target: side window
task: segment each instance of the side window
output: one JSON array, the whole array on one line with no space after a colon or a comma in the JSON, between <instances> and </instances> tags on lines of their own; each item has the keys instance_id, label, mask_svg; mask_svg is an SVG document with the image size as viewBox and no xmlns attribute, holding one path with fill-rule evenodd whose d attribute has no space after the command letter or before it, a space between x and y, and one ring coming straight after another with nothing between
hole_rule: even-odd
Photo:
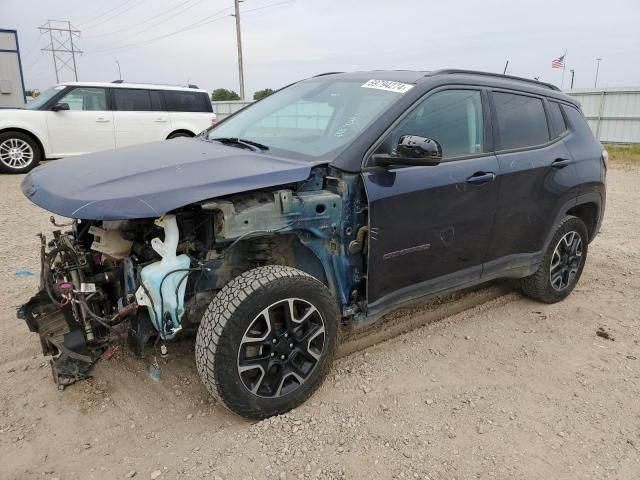
<instances>
[{"instance_id":1,"label":"side window","mask_svg":"<svg viewBox=\"0 0 640 480\"><path fill-rule=\"evenodd\" d=\"M549 141L549 134L546 117L542 100L538 98L523 95L499 92L492 92L496 111L499 137L501 150L529 147L543 144Z\"/></svg>"},{"instance_id":2,"label":"side window","mask_svg":"<svg viewBox=\"0 0 640 480\"><path fill-rule=\"evenodd\" d=\"M209 101L207 95L199 92L177 91L164 90L164 96L167 110L171 112L210 112L212 109Z\"/></svg>"},{"instance_id":3,"label":"side window","mask_svg":"<svg viewBox=\"0 0 640 480\"><path fill-rule=\"evenodd\" d=\"M462 90L441 91L429 96L423 101L392 131L390 148L394 148L402 135L417 135L435 140L442 146L443 158L448 158L484 152L484 131L481 92L477 90Z\"/></svg>"},{"instance_id":4,"label":"side window","mask_svg":"<svg viewBox=\"0 0 640 480\"><path fill-rule=\"evenodd\" d=\"M104 88L87 87L78 87L80 88L75 88L65 95L59 100L59 103L65 103L69 105L70 110L75 111L103 111L107 110L106 91Z\"/></svg>"},{"instance_id":5,"label":"side window","mask_svg":"<svg viewBox=\"0 0 640 480\"><path fill-rule=\"evenodd\" d=\"M151 102L151 109L154 111L162 111L162 104L161 95L159 91L155 90L151 90L149 91Z\"/></svg>"},{"instance_id":6,"label":"side window","mask_svg":"<svg viewBox=\"0 0 640 480\"><path fill-rule=\"evenodd\" d=\"M591 129L587 121L584 116L580 110L574 107L564 106L562 107L564 111L573 130L580 134L587 135L586 139L593 136Z\"/></svg>"},{"instance_id":7,"label":"side window","mask_svg":"<svg viewBox=\"0 0 640 480\"><path fill-rule=\"evenodd\" d=\"M150 95L148 90L138 89L134 89L114 88L113 90L115 103L114 110L121 111L152 111Z\"/></svg>"},{"instance_id":8,"label":"side window","mask_svg":"<svg viewBox=\"0 0 640 480\"><path fill-rule=\"evenodd\" d=\"M567 126L559 104L555 102L548 102L549 112L553 136L555 138L559 136L567 130Z\"/></svg>"}]
</instances>

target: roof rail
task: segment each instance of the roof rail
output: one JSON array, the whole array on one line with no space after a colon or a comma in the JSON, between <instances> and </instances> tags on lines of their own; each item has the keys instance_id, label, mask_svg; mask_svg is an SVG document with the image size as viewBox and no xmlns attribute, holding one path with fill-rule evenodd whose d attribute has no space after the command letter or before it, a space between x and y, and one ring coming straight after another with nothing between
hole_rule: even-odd
<instances>
[{"instance_id":1,"label":"roof rail","mask_svg":"<svg viewBox=\"0 0 640 480\"><path fill-rule=\"evenodd\" d=\"M461 69L444 69L431 72L424 76L444 75L449 74L464 74L488 76L512 80L515 80L530 83L540 87L551 89L557 91L562 91L558 87L552 84L532 79L521 77L495 73L478 71Z\"/></svg>"},{"instance_id":2,"label":"roof rail","mask_svg":"<svg viewBox=\"0 0 640 480\"><path fill-rule=\"evenodd\" d=\"M143 82L144 83L138 82L126 82L127 83L134 85L138 84L141 85L152 85L168 87L177 87L195 89L199 89L198 85L192 84L182 85L160 84L147 83ZM121 79L117 79L119 80L114 80L110 83L115 84L120 84L125 83L125 82L125 81Z\"/></svg>"},{"instance_id":3,"label":"roof rail","mask_svg":"<svg viewBox=\"0 0 640 480\"><path fill-rule=\"evenodd\" d=\"M327 72L318 74L313 76L312 78L314 78L329 75L344 73L345 72L337 71L330 71L332 72Z\"/></svg>"}]
</instances>

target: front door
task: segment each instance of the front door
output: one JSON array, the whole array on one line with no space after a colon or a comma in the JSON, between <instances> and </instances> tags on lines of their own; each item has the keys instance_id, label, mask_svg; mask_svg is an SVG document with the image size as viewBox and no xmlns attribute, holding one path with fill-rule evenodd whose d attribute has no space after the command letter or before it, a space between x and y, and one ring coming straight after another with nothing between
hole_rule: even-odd
<instances>
[{"instance_id":1,"label":"front door","mask_svg":"<svg viewBox=\"0 0 640 480\"><path fill-rule=\"evenodd\" d=\"M106 89L97 87L75 87L58 100L58 103L63 103L69 105L69 110L47 111L47 123L51 149L50 157L56 158L110 149L115 148L113 113L108 107Z\"/></svg>"},{"instance_id":2,"label":"front door","mask_svg":"<svg viewBox=\"0 0 640 480\"><path fill-rule=\"evenodd\" d=\"M482 90L461 87L432 92L390 131L375 153L390 153L401 135L418 135L438 141L443 149L443 161L437 166L379 168L364 168L363 177L369 202L370 232L368 283L369 316L402 302L479 279L482 271L482 265L491 235L497 201L497 189L494 180L498 172L498 161L491 151L485 102Z\"/></svg>"}]
</instances>

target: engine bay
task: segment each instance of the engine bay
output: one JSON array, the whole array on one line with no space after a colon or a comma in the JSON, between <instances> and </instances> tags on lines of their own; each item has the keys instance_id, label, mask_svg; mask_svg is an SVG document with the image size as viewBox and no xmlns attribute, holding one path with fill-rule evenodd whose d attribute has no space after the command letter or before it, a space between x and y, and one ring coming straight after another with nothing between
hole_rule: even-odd
<instances>
[{"instance_id":1,"label":"engine bay","mask_svg":"<svg viewBox=\"0 0 640 480\"><path fill-rule=\"evenodd\" d=\"M50 355L54 381L61 388L89 376L89 370L108 348L114 330L127 333L127 343L133 352L142 357L147 345L166 352L165 343L195 332L202 316L217 292L236 276L252 268L270 264L294 266L316 277L334 291L346 317L361 309L366 294L363 234L366 230L366 201L357 175L332 176L322 167L305 182L272 189L242 193L189 205L154 219L96 221L76 219L53 232L52 239L41 234L41 266L40 291L18 310L31 331L39 334L44 355Z\"/></svg>"}]
</instances>

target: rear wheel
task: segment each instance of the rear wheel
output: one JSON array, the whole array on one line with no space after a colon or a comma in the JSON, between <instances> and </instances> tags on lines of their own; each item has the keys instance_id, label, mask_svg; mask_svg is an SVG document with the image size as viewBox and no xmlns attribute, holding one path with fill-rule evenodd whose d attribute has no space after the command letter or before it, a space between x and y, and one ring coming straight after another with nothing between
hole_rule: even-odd
<instances>
[{"instance_id":1,"label":"rear wheel","mask_svg":"<svg viewBox=\"0 0 640 480\"><path fill-rule=\"evenodd\" d=\"M580 277L586 261L588 246L588 231L583 221L577 217L567 216L559 225L540 265L537 272L533 275L521 280L522 289L525 294L535 299L548 303L554 303L562 300L570 294L576 285Z\"/></svg>"},{"instance_id":2,"label":"rear wheel","mask_svg":"<svg viewBox=\"0 0 640 480\"><path fill-rule=\"evenodd\" d=\"M10 131L8 132L0 133L0 171L6 173L25 173L37 166L42 157L42 153L40 148L36 141L31 137L21 132L14 132Z\"/></svg>"},{"instance_id":3,"label":"rear wheel","mask_svg":"<svg viewBox=\"0 0 640 480\"><path fill-rule=\"evenodd\" d=\"M321 384L329 369L336 350L339 315L335 299L323 283L303 272L286 266L267 266L251 270L235 278L220 291L208 308L199 327L196 343L196 364L202 380L212 395L237 414L251 418L263 418L285 412L303 403Z\"/></svg>"}]
</instances>

